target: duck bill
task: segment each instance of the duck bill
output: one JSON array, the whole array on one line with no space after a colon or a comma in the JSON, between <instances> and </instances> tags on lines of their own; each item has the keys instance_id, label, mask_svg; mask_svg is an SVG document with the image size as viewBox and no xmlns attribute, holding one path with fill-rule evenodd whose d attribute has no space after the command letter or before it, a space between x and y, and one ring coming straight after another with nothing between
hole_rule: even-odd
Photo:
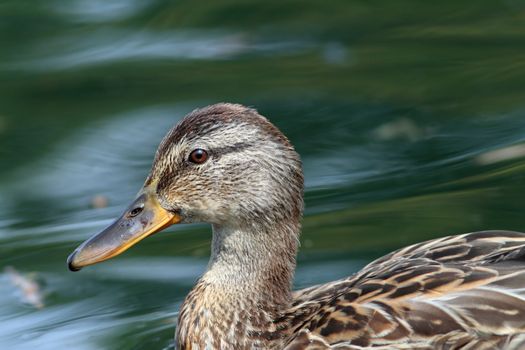
<instances>
[{"instance_id":1,"label":"duck bill","mask_svg":"<svg viewBox=\"0 0 525 350\"><path fill-rule=\"evenodd\" d=\"M93 236L80 245L67 259L68 266L71 271L77 271L86 266L98 263L118 255L143 239L173 224L179 223L181 219L179 215L168 211L161 207L156 197L155 193L147 188L144 188L139 194L136 199L118 219L101 232Z\"/></svg>"}]
</instances>

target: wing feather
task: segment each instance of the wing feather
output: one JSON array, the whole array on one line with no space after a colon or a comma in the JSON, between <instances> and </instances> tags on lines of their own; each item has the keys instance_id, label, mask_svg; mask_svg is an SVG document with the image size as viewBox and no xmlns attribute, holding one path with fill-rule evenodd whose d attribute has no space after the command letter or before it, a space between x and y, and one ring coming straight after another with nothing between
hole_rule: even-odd
<instances>
[{"instance_id":1,"label":"wing feather","mask_svg":"<svg viewBox=\"0 0 525 350\"><path fill-rule=\"evenodd\" d=\"M382 349L456 349L496 349L500 348L519 349L525 345L525 234L511 231L484 231L454 236L445 237L403 248L372 262L355 275L345 279L296 292L294 305L282 319L283 324L296 324L290 332L299 335L291 339L288 349ZM294 317L300 314L300 322L290 322Z\"/></svg>"}]
</instances>

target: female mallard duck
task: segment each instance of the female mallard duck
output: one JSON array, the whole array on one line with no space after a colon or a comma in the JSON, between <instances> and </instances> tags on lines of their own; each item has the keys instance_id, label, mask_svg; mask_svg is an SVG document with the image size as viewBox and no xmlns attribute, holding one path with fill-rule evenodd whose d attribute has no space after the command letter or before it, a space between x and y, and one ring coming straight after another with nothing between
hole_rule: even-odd
<instances>
[{"instance_id":1,"label":"female mallard duck","mask_svg":"<svg viewBox=\"0 0 525 350\"><path fill-rule=\"evenodd\" d=\"M167 134L158 148L151 172L137 198L116 222L78 247L68 258L69 269L74 270L114 257L144 238L172 224L180 223L207 222L213 226L211 258L207 270L186 298L179 314L176 338L178 349L424 349L525 349L525 234L505 231L487 231L442 238L404 248L371 263L358 273L345 279L295 292L291 291L303 205L303 177L300 158L286 137L273 125L253 109L231 104L217 104L191 113Z\"/></svg>"}]
</instances>

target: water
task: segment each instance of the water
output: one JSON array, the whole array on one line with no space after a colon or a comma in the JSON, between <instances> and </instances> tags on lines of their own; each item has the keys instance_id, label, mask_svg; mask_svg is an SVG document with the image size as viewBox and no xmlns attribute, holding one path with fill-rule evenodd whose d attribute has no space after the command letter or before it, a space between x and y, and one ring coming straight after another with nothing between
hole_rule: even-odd
<instances>
[{"instance_id":1,"label":"water","mask_svg":"<svg viewBox=\"0 0 525 350\"><path fill-rule=\"evenodd\" d=\"M244 5L224 0L197 5L189 1L3 1L0 10L0 349L170 349L178 306L206 265L211 233L206 225L178 226L148 239L118 258L73 274L66 270L65 259L76 245L111 221L135 195L147 174L156 146L168 128L194 108L220 101L238 102L256 107L287 134L303 157L306 180L306 213L295 286L299 288L347 276L380 255L407 244L444 235L487 229L524 230L525 150L525 85L523 5L520 1L487 1L469 5L452 1L436 2L297 2L263 1ZM6 266L13 266L18 277L38 285L37 293L17 285ZM91 204L96 195L106 198L109 206L96 209ZM25 299L35 293L45 305L39 309Z\"/></svg>"}]
</instances>

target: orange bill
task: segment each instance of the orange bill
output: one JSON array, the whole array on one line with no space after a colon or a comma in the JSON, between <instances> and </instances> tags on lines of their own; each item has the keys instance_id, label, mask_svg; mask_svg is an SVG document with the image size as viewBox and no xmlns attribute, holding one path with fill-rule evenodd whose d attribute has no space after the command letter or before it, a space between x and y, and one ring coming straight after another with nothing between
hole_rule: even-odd
<instances>
[{"instance_id":1,"label":"orange bill","mask_svg":"<svg viewBox=\"0 0 525 350\"><path fill-rule=\"evenodd\" d=\"M180 222L181 218L178 214L168 211L161 207L154 192L145 187L139 194L136 199L122 215L122 216L101 232L93 236L80 245L67 259L68 266L71 271L78 271L83 267L97 263L111 258L120 254L141 240L169 226Z\"/></svg>"}]
</instances>

